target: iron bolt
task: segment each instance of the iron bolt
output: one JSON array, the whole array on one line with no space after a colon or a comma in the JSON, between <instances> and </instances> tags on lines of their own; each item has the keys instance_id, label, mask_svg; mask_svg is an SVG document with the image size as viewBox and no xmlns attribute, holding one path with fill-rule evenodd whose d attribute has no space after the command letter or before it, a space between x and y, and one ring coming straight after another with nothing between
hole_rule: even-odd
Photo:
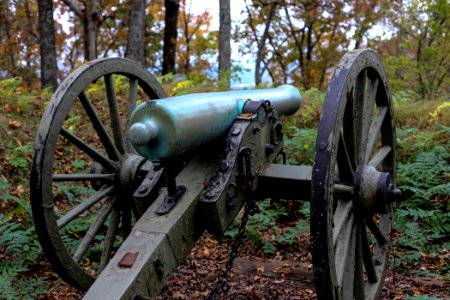
<instances>
[{"instance_id":1,"label":"iron bolt","mask_svg":"<svg viewBox=\"0 0 450 300\"><path fill-rule=\"evenodd\" d=\"M227 211L231 211L235 209L236 207L236 201L233 199L235 198L231 199L228 200L226 205Z\"/></svg>"},{"instance_id":2,"label":"iron bolt","mask_svg":"<svg viewBox=\"0 0 450 300\"><path fill-rule=\"evenodd\" d=\"M274 146L271 144L266 144L265 148L265 152L266 156L268 156L272 154L273 152L274 154Z\"/></svg>"},{"instance_id":3,"label":"iron bolt","mask_svg":"<svg viewBox=\"0 0 450 300\"><path fill-rule=\"evenodd\" d=\"M221 162L220 166L220 170L223 172L226 172L224 171L228 170L229 166L229 163L227 162Z\"/></svg>"},{"instance_id":4,"label":"iron bolt","mask_svg":"<svg viewBox=\"0 0 450 300\"><path fill-rule=\"evenodd\" d=\"M240 128L236 128L232 131L232 135L234 136L238 136L240 134L241 130Z\"/></svg>"},{"instance_id":5,"label":"iron bolt","mask_svg":"<svg viewBox=\"0 0 450 300\"><path fill-rule=\"evenodd\" d=\"M216 194L216 192L212 190L208 191L204 194L204 196L206 199L210 199L214 197Z\"/></svg>"},{"instance_id":6,"label":"iron bolt","mask_svg":"<svg viewBox=\"0 0 450 300\"><path fill-rule=\"evenodd\" d=\"M148 187L146 186L142 186L140 187L138 192L141 193L145 193L148 189Z\"/></svg>"}]
</instances>

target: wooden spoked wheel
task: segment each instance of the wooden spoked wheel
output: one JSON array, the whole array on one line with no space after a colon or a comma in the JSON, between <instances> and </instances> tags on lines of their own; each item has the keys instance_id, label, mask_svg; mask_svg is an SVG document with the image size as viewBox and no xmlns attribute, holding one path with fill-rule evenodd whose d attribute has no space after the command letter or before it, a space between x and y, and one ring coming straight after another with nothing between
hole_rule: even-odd
<instances>
[{"instance_id":1,"label":"wooden spoked wheel","mask_svg":"<svg viewBox=\"0 0 450 300\"><path fill-rule=\"evenodd\" d=\"M395 188L396 169L395 158L395 150L396 142L391 95L385 73L380 60L372 50L356 50L348 53L340 61L329 84L317 136L315 160L312 173L311 218L311 246L314 269L315 285L319 299L376 299L380 295L387 266L395 200L399 193Z\"/></svg>"},{"instance_id":2,"label":"wooden spoked wheel","mask_svg":"<svg viewBox=\"0 0 450 300\"><path fill-rule=\"evenodd\" d=\"M94 282L94 277L100 273L125 237L130 233L133 220L137 219L135 205L132 197L141 168L151 163L135 153L127 139L125 130L127 121L138 100L157 99L166 97L162 88L153 76L142 66L128 59L112 58L95 60L79 68L63 81L46 109L41 121L35 143L30 182L30 190L33 216L37 233L46 255L53 267L62 278L74 286L86 290Z\"/></svg>"}]
</instances>

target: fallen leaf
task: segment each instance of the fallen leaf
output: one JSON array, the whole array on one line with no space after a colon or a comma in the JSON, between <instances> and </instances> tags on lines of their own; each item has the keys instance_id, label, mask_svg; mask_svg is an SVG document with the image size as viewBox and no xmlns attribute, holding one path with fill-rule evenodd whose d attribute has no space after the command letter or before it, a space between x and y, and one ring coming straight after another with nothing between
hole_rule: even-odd
<instances>
[{"instance_id":1,"label":"fallen leaf","mask_svg":"<svg viewBox=\"0 0 450 300\"><path fill-rule=\"evenodd\" d=\"M16 193L20 196L21 195L24 193L24 189L23 185L19 184L16 189Z\"/></svg>"},{"instance_id":2,"label":"fallen leaf","mask_svg":"<svg viewBox=\"0 0 450 300\"><path fill-rule=\"evenodd\" d=\"M173 296L175 300L176 299L185 299L186 297L185 295L178 291L176 292L175 292Z\"/></svg>"},{"instance_id":3,"label":"fallen leaf","mask_svg":"<svg viewBox=\"0 0 450 300\"><path fill-rule=\"evenodd\" d=\"M17 128L21 127L21 122L17 120L13 119L14 120L10 120L8 123L9 127L13 128Z\"/></svg>"},{"instance_id":4,"label":"fallen leaf","mask_svg":"<svg viewBox=\"0 0 450 300\"><path fill-rule=\"evenodd\" d=\"M282 279L280 280L274 280L273 283L278 284L280 284L284 282L284 280Z\"/></svg>"}]
</instances>

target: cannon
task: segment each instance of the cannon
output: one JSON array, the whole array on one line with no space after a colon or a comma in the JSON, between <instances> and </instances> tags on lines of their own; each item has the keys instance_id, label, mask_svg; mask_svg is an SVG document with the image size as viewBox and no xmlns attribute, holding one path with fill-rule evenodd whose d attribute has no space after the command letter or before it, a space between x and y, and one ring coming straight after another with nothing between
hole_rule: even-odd
<instances>
[{"instance_id":1,"label":"cannon","mask_svg":"<svg viewBox=\"0 0 450 300\"><path fill-rule=\"evenodd\" d=\"M243 208L245 217L255 212L257 200L271 197L310 201L310 227L314 280L318 299L377 299L380 295L387 267L395 202L401 192L396 187L396 141L392 99L387 79L381 62L373 50L350 51L339 62L330 81L317 133L314 164L310 166L287 165L283 148L283 128L279 116L293 114L300 107L301 97L297 89L288 85L267 89L194 94L168 97L159 83L144 67L131 60L119 58L98 59L81 66L61 83L45 111L36 136L30 180L30 192L34 224L45 254L56 272L71 285L86 291L85 299L147 299L157 295L175 268L182 262L204 230L216 235L221 236Z\"/></svg>"}]
</instances>

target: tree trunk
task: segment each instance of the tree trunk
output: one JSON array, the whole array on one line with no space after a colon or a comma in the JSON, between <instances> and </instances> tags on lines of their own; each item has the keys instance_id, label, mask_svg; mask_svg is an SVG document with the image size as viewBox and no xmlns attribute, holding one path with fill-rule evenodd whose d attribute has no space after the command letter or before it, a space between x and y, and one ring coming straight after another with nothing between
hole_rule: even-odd
<instances>
[{"instance_id":1,"label":"tree trunk","mask_svg":"<svg viewBox=\"0 0 450 300\"><path fill-rule=\"evenodd\" d=\"M52 0L38 0L39 24L40 45L41 67L41 84L42 88L51 87L54 92L57 87L57 64L56 57L55 34L53 15L53 9Z\"/></svg>"},{"instance_id":2,"label":"tree trunk","mask_svg":"<svg viewBox=\"0 0 450 300\"><path fill-rule=\"evenodd\" d=\"M164 36L163 55L162 74L175 73L176 42L177 44L177 24L179 9L179 0L165 0L165 23Z\"/></svg>"},{"instance_id":3,"label":"tree trunk","mask_svg":"<svg viewBox=\"0 0 450 300\"><path fill-rule=\"evenodd\" d=\"M231 31L230 0L220 0L220 15L219 38L219 78L224 78L227 82L227 86L231 85L230 84L229 75L228 73L230 69L231 63L230 64L231 56L231 48L230 44L231 36Z\"/></svg>"},{"instance_id":4,"label":"tree trunk","mask_svg":"<svg viewBox=\"0 0 450 300\"><path fill-rule=\"evenodd\" d=\"M97 56L97 36L99 24L103 21L101 19L102 17L99 9L99 5L97 0L84 1L85 7L80 7L70 0L61 0L77 15L81 22L83 27L83 36L84 56L86 61L94 60Z\"/></svg>"},{"instance_id":5,"label":"tree trunk","mask_svg":"<svg viewBox=\"0 0 450 300\"><path fill-rule=\"evenodd\" d=\"M97 37L98 25L101 21L101 15L99 11L97 1L93 0L94 1L86 1L86 5L83 14L84 36L85 58L88 61L95 59L97 56Z\"/></svg>"},{"instance_id":6,"label":"tree trunk","mask_svg":"<svg viewBox=\"0 0 450 300\"><path fill-rule=\"evenodd\" d=\"M129 28L128 35L127 48L125 53L125 57L135 60L144 65L144 44L145 22L145 0L131 0L132 4L132 8L130 12L129 19Z\"/></svg>"},{"instance_id":7,"label":"tree trunk","mask_svg":"<svg viewBox=\"0 0 450 300\"><path fill-rule=\"evenodd\" d=\"M278 3L278 2L274 1L272 5L268 15L265 21L265 27L264 32L259 42L258 43L258 48L257 57L255 65L255 85L259 85L261 82L262 77L261 66L261 62L263 59L263 54L265 43L268 37L269 33L269 28L276 11L276 7Z\"/></svg>"}]
</instances>

